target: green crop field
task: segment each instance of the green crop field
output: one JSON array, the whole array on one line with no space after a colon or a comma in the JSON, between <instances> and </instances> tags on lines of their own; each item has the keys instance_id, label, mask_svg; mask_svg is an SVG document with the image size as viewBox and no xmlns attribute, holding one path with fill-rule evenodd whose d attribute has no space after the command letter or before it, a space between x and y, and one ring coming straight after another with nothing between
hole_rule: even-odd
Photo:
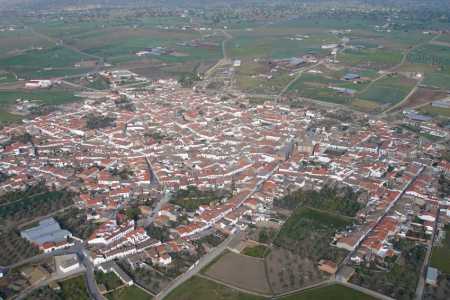
<instances>
[{"instance_id":1,"label":"green crop field","mask_svg":"<svg viewBox=\"0 0 450 300\"><path fill-rule=\"evenodd\" d=\"M78 61L93 59L89 57L63 47L53 47L41 50L30 50L25 53L11 57L0 59L0 68L21 69L40 69L52 67L55 68L72 66Z\"/></svg>"},{"instance_id":2,"label":"green crop field","mask_svg":"<svg viewBox=\"0 0 450 300\"><path fill-rule=\"evenodd\" d=\"M434 267L447 274L450 274L450 226L447 226L445 230L446 237L442 243L442 245L433 247L432 252L430 263L431 266Z\"/></svg>"},{"instance_id":3,"label":"green crop field","mask_svg":"<svg viewBox=\"0 0 450 300\"><path fill-rule=\"evenodd\" d=\"M203 278L195 276L190 279L180 286L178 287L165 298L165 300L208 300L212 299L217 300L261 300L265 298L244 293L224 286Z\"/></svg>"},{"instance_id":4,"label":"green crop field","mask_svg":"<svg viewBox=\"0 0 450 300\"><path fill-rule=\"evenodd\" d=\"M332 300L336 299L355 300L375 300L375 298L363 293L341 285L336 284L324 287L311 289L300 293L288 296L281 298L281 300Z\"/></svg>"},{"instance_id":5,"label":"green crop field","mask_svg":"<svg viewBox=\"0 0 450 300\"><path fill-rule=\"evenodd\" d=\"M129 287L124 287L114 291L105 295L108 300L151 300L153 297L142 290L135 286L131 286Z\"/></svg>"},{"instance_id":6,"label":"green crop field","mask_svg":"<svg viewBox=\"0 0 450 300\"><path fill-rule=\"evenodd\" d=\"M408 55L408 60L413 63L423 63L437 65L446 66L450 66L450 48L447 46L427 44L427 45L422 46L415 49Z\"/></svg>"},{"instance_id":7,"label":"green crop field","mask_svg":"<svg viewBox=\"0 0 450 300\"><path fill-rule=\"evenodd\" d=\"M64 299L71 300L86 300L90 299L90 297L88 293L86 288L84 276L79 276L74 278L73 278L60 282L62 294L62 298Z\"/></svg>"},{"instance_id":8,"label":"green crop field","mask_svg":"<svg viewBox=\"0 0 450 300\"><path fill-rule=\"evenodd\" d=\"M270 253L267 247L263 245L257 245L255 246L247 246L242 252L242 254L249 256L261 258L263 258L265 257Z\"/></svg>"},{"instance_id":9,"label":"green crop field","mask_svg":"<svg viewBox=\"0 0 450 300\"><path fill-rule=\"evenodd\" d=\"M300 240L309 235L311 231L333 231L352 224L351 220L347 218L334 214L306 207L303 207L296 210L285 223L281 229L278 236L281 238L286 237L295 240Z\"/></svg>"},{"instance_id":10,"label":"green crop field","mask_svg":"<svg viewBox=\"0 0 450 300\"><path fill-rule=\"evenodd\" d=\"M369 67L375 69L385 69L396 65L401 62L402 57L402 53L398 51L394 51L390 50L372 48L374 49L348 50L344 51L341 55L338 56L338 60L342 62L347 65L354 66L360 66Z\"/></svg>"},{"instance_id":11,"label":"green crop field","mask_svg":"<svg viewBox=\"0 0 450 300\"><path fill-rule=\"evenodd\" d=\"M409 93L416 83L416 81L397 75L398 76L389 76L382 79L378 81L373 84L365 91L359 95L360 99L373 101L381 103L396 103L400 101Z\"/></svg>"},{"instance_id":12,"label":"green crop field","mask_svg":"<svg viewBox=\"0 0 450 300\"><path fill-rule=\"evenodd\" d=\"M14 103L16 99L36 100L44 104L52 105L56 105L71 102L80 99L74 95L73 91L64 90L55 88L48 89L28 90L4 91L0 91L0 104L10 104Z\"/></svg>"},{"instance_id":13,"label":"green crop field","mask_svg":"<svg viewBox=\"0 0 450 300\"><path fill-rule=\"evenodd\" d=\"M446 89L450 89L450 74L442 73L444 72L437 72L425 75L425 78L423 82L424 85Z\"/></svg>"}]
</instances>

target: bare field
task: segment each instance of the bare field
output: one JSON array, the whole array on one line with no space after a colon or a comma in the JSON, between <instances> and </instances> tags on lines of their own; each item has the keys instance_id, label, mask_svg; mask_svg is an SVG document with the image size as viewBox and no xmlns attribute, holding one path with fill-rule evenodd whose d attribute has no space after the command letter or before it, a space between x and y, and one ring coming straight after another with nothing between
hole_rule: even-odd
<instances>
[{"instance_id":1,"label":"bare field","mask_svg":"<svg viewBox=\"0 0 450 300\"><path fill-rule=\"evenodd\" d=\"M293 253L286 249L275 247L273 247L270 254L266 258L266 262L268 278L271 287L274 293L277 294L294 290L320 282L328 279L326 275L318 270L317 265L314 261L306 257L302 257Z\"/></svg>"},{"instance_id":2,"label":"bare field","mask_svg":"<svg viewBox=\"0 0 450 300\"><path fill-rule=\"evenodd\" d=\"M222 257L206 271L206 275L225 283L238 287L261 293L270 293L271 291L266 279L264 261L260 259L237 254L233 252L229 252Z\"/></svg>"},{"instance_id":3,"label":"bare field","mask_svg":"<svg viewBox=\"0 0 450 300\"><path fill-rule=\"evenodd\" d=\"M419 88L408 100L408 101L403 104L396 109L400 111L409 108L413 108L417 106L423 105L432 102L430 101L441 99L446 97L447 93L430 89L424 88Z\"/></svg>"}]
</instances>

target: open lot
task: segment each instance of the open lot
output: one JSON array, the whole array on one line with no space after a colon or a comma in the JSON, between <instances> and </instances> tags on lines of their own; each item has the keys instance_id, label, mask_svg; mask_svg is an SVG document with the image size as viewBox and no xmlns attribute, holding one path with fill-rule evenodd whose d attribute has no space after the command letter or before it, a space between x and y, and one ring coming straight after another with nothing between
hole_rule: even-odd
<instances>
[{"instance_id":1,"label":"open lot","mask_svg":"<svg viewBox=\"0 0 450 300\"><path fill-rule=\"evenodd\" d=\"M118 289L113 292L109 293L105 295L108 300L151 300L153 297L147 293L135 286L131 286L129 287L125 287Z\"/></svg>"},{"instance_id":2,"label":"open lot","mask_svg":"<svg viewBox=\"0 0 450 300\"><path fill-rule=\"evenodd\" d=\"M260 259L237 254L233 252L229 252L220 258L215 264L211 265L205 273L206 275L222 282L230 284L234 286L257 292L266 293L270 293L270 288L267 282L264 262Z\"/></svg>"},{"instance_id":3,"label":"open lot","mask_svg":"<svg viewBox=\"0 0 450 300\"><path fill-rule=\"evenodd\" d=\"M450 274L450 226L446 226L448 227L445 229L446 238L441 242L442 243L438 246L433 247L432 252L430 263L430 265L434 267L447 274Z\"/></svg>"}]
</instances>

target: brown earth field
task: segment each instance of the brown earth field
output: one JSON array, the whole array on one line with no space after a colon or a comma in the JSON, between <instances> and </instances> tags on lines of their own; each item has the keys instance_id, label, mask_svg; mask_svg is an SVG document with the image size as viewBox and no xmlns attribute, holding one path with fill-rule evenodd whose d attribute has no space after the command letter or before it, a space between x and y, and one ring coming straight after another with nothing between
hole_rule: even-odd
<instances>
[{"instance_id":1,"label":"brown earth field","mask_svg":"<svg viewBox=\"0 0 450 300\"><path fill-rule=\"evenodd\" d=\"M264 260L247 256L240 255L233 252L229 252L222 257L206 271L206 275L222 282L238 287L252 291L266 294L270 294L271 292L270 288L267 282L265 269Z\"/></svg>"},{"instance_id":2,"label":"brown earth field","mask_svg":"<svg viewBox=\"0 0 450 300\"><path fill-rule=\"evenodd\" d=\"M318 270L317 265L313 260L307 257L302 257L293 253L285 248L273 247L270 254L265 259L267 269L267 273L270 286L274 293L277 294L288 292L329 279L326 274Z\"/></svg>"},{"instance_id":3,"label":"brown earth field","mask_svg":"<svg viewBox=\"0 0 450 300\"><path fill-rule=\"evenodd\" d=\"M431 101L440 99L444 98L449 95L447 93L443 91L439 91L431 89L423 88L418 88L416 92L408 99L408 101L399 106L396 110L397 111L401 111L408 108L414 108L414 107L423 105L431 102Z\"/></svg>"}]
</instances>

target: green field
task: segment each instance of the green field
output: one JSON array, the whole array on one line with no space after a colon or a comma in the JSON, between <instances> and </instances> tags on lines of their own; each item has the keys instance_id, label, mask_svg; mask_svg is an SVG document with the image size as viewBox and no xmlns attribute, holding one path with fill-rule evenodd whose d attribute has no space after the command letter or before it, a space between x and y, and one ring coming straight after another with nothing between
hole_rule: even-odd
<instances>
[{"instance_id":1,"label":"green field","mask_svg":"<svg viewBox=\"0 0 450 300\"><path fill-rule=\"evenodd\" d=\"M338 56L338 60L346 64L354 67L359 66L368 67L376 69L385 69L394 66L400 62L402 58L402 53L399 51L371 48L373 49L349 50L345 51L340 55Z\"/></svg>"},{"instance_id":2,"label":"green field","mask_svg":"<svg viewBox=\"0 0 450 300\"><path fill-rule=\"evenodd\" d=\"M319 288L311 289L301 293L281 298L283 300L332 300L336 299L355 300L375 300L376 298L350 288L345 287L341 285L337 284Z\"/></svg>"},{"instance_id":3,"label":"green field","mask_svg":"<svg viewBox=\"0 0 450 300\"><path fill-rule=\"evenodd\" d=\"M66 90L54 88L48 89L25 90L7 91L0 91L0 104L10 104L14 103L16 99L36 100L43 104L52 105L56 105L75 101L80 99L74 95L73 91Z\"/></svg>"},{"instance_id":4,"label":"green field","mask_svg":"<svg viewBox=\"0 0 450 300\"><path fill-rule=\"evenodd\" d=\"M118 289L113 292L106 294L106 298L109 300L151 300L153 297L147 293L135 286L129 286L131 287L126 287Z\"/></svg>"},{"instance_id":5,"label":"green field","mask_svg":"<svg viewBox=\"0 0 450 300\"><path fill-rule=\"evenodd\" d=\"M246 294L230 288L224 286L200 277L193 277L170 293L164 300L213 300L260 300L264 299L263 297Z\"/></svg>"},{"instance_id":6,"label":"green field","mask_svg":"<svg viewBox=\"0 0 450 300\"><path fill-rule=\"evenodd\" d=\"M74 278L73 278L60 282L61 290L63 296L62 298L66 300L89 300L90 298L86 288L84 276L79 276Z\"/></svg>"},{"instance_id":7,"label":"green field","mask_svg":"<svg viewBox=\"0 0 450 300\"><path fill-rule=\"evenodd\" d=\"M333 232L344 227L352 224L351 220L341 216L307 207L301 207L296 210L289 218L282 227L278 236L281 238L286 237L295 240L301 240L310 235L311 231L329 231Z\"/></svg>"},{"instance_id":8,"label":"green field","mask_svg":"<svg viewBox=\"0 0 450 300\"><path fill-rule=\"evenodd\" d=\"M438 65L445 66L450 66L450 49L448 46L434 45L430 44L426 44L415 49L408 55L408 60L413 63L421 63Z\"/></svg>"},{"instance_id":9,"label":"green field","mask_svg":"<svg viewBox=\"0 0 450 300\"><path fill-rule=\"evenodd\" d=\"M121 280L112 272L104 273L100 271L96 271L95 274L95 279L98 285L99 284L103 284L106 288L108 291L116 288L122 285L123 284Z\"/></svg>"},{"instance_id":10,"label":"green field","mask_svg":"<svg viewBox=\"0 0 450 300\"><path fill-rule=\"evenodd\" d=\"M41 69L53 67L53 68L72 67L77 62L85 60L91 60L92 58L69 49L58 46L47 48L40 50L31 50L15 56L0 59L0 68L7 69L13 69L19 71L25 69Z\"/></svg>"},{"instance_id":11,"label":"green field","mask_svg":"<svg viewBox=\"0 0 450 300\"><path fill-rule=\"evenodd\" d=\"M430 105L426 105L426 106L420 108L419 111L422 113L433 116L442 116L450 118L450 108L446 108L434 107Z\"/></svg>"},{"instance_id":12,"label":"green field","mask_svg":"<svg viewBox=\"0 0 450 300\"><path fill-rule=\"evenodd\" d=\"M447 274L450 274L450 226L447 226L445 230L446 235L445 239L442 243L442 245L433 247L432 252L430 264L433 268L434 267Z\"/></svg>"},{"instance_id":13,"label":"green field","mask_svg":"<svg viewBox=\"0 0 450 300\"><path fill-rule=\"evenodd\" d=\"M241 253L245 255L259 258L263 258L267 256L270 252L268 248L266 246L262 245L257 245L255 246L247 246Z\"/></svg>"},{"instance_id":14,"label":"green field","mask_svg":"<svg viewBox=\"0 0 450 300\"><path fill-rule=\"evenodd\" d=\"M401 101L409 93L416 83L414 80L403 77L399 75L395 75L393 76L388 76L378 81L377 81L359 95L359 98L366 100L373 101L381 103L388 103L392 104Z\"/></svg>"},{"instance_id":15,"label":"green field","mask_svg":"<svg viewBox=\"0 0 450 300\"><path fill-rule=\"evenodd\" d=\"M221 285L203 278L197 277L193 277L177 288L164 299L167 300L222 300L254 300L271 299L243 293ZM336 299L355 300L371 300L375 298L365 294L337 284L309 290L296 294L275 299L286 300L332 300Z\"/></svg>"},{"instance_id":16,"label":"green field","mask_svg":"<svg viewBox=\"0 0 450 300\"><path fill-rule=\"evenodd\" d=\"M423 84L429 86L441 88L450 90L450 73L448 74L441 72L432 72L434 73L426 74L425 76L425 80L424 78Z\"/></svg>"}]
</instances>

